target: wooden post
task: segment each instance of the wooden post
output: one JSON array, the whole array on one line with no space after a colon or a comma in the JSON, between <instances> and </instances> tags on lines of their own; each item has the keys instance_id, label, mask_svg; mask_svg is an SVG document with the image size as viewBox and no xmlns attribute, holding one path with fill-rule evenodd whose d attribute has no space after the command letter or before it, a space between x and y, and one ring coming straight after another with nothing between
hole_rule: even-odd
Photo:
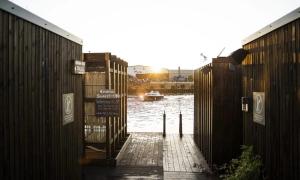
<instances>
[{"instance_id":1,"label":"wooden post","mask_svg":"<svg viewBox=\"0 0 300 180\"><path fill-rule=\"evenodd\" d=\"M180 110L179 119L179 134L181 138L182 136L182 115Z\"/></svg>"},{"instance_id":2,"label":"wooden post","mask_svg":"<svg viewBox=\"0 0 300 180\"><path fill-rule=\"evenodd\" d=\"M163 137L167 136L166 135L166 115L164 110L163 119Z\"/></svg>"},{"instance_id":3,"label":"wooden post","mask_svg":"<svg viewBox=\"0 0 300 180\"><path fill-rule=\"evenodd\" d=\"M111 131L110 127L111 129L110 121L110 117L106 117L106 158L107 160L111 159Z\"/></svg>"},{"instance_id":4,"label":"wooden post","mask_svg":"<svg viewBox=\"0 0 300 180\"><path fill-rule=\"evenodd\" d=\"M106 117L106 159L108 160L112 158L111 135L111 117ZM105 53L105 64L106 68L105 77L105 85L106 89L111 89L111 83L110 66L110 53Z\"/></svg>"}]
</instances>

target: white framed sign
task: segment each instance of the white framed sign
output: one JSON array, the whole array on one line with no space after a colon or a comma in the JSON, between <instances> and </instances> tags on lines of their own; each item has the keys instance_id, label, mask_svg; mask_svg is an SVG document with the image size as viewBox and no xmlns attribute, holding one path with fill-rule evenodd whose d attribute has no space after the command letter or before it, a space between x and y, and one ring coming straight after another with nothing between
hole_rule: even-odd
<instances>
[{"instance_id":1,"label":"white framed sign","mask_svg":"<svg viewBox=\"0 0 300 180\"><path fill-rule=\"evenodd\" d=\"M63 116L63 125L65 125L74 121L74 93L70 93L66 94L63 94L62 100Z\"/></svg>"},{"instance_id":2,"label":"white framed sign","mask_svg":"<svg viewBox=\"0 0 300 180\"><path fill-rule=\"evenodd\" d=\"M259 124L264 125L265 125L265 93L263 92L253 92L253 121Z\"/></svg>"},{"instance_id":3,"label":"white framed sign","mask_svg":"<svg viewBox=\"0 0 300 180\"><path fill-rule=\"evenodd\" d=\"M85 74L85 64L87 64L83 61L77 60L72 61L73 65L72 64L73 68L72 70L73 74Z\"/></svg>"}]
</instances>

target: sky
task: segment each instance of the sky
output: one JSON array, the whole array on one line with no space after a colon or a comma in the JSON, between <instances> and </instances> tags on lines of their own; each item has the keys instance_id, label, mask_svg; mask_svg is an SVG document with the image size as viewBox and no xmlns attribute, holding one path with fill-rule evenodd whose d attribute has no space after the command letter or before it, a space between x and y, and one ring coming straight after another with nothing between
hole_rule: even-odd
<instances>
[{"instance_id":1,"label":"sky","mask_svg":"<svg viewBox=\"0 0 300 180\"><path fill-rule=\"evenodd\" d=\"M111 52L129 63L129 65L145 65L175 69L179 66L183 69L195 69L201 66L204 60L200 53L204 54L208 60L218 56L222 49L225 48L221 55L226 56L242 46L242 40L257 31L300 6L300 0L63 0L13 0L11 1L73 34L83 39L83 52Z\"/></svg>"}]
</instances>

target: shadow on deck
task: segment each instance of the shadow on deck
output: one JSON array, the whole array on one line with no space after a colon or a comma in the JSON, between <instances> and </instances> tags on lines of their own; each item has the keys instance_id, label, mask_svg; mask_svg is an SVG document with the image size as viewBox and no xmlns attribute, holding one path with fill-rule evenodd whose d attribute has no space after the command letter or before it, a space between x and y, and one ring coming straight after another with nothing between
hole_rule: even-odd
<instances>
[{"instance_id":1,"label":"shadow on deck","mask_svg":"<svg viewBox=\"0 0 300 180\"><path fill-rule=\"evenodd\" d=\"M192 135L186 134L181 138L176 134L170 134L163 138L161 133L132 133L132 137L131 141L120 157L117 161L117 167L84 167L84 180L121 179L179 179L200 179L206 180L211 179L215 179L201 153L194 142Z\"/></svg>"}]
</instances>

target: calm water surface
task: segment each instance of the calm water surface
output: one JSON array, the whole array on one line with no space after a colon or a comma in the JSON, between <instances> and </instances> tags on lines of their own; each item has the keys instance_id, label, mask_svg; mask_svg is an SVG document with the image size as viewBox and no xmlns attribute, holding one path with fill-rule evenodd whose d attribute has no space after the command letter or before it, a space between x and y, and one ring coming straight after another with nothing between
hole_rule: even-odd
<instances>
[{"instance_id":1,"label":"calm water surface","mask_svg":"<svg viewBox=\"0 0 300 180\"><path fill-rule=\"evenodd\" d=\"M193 134L194 99L194 95L167 95L163 100L159 101L143 101L140 97L136 96L132 96L128 98L128 132L162 132L163 126L163 112L166 111L166 133L179 133L179 112L181 111L183 118L183 134Z\"/></svg>"}]
</instances>

